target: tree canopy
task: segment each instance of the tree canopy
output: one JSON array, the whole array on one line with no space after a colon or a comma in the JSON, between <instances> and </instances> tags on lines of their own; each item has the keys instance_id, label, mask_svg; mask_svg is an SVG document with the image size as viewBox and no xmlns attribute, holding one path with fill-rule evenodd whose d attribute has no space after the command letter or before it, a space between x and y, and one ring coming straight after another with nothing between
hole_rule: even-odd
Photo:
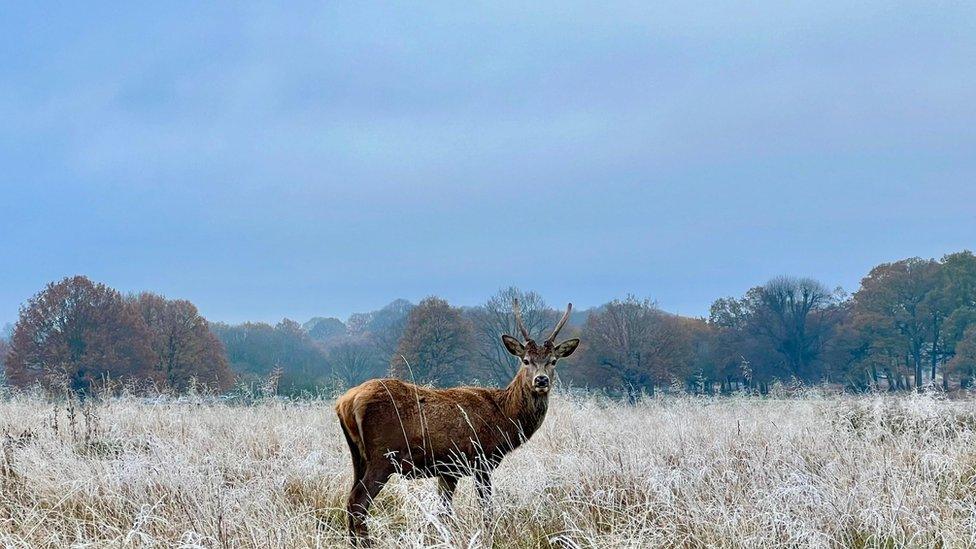
<instances>
[{"instance_id":1,"label":"tree canopy","mask_svg":"<svg viewBox=\"0 0 976 549\"><path fill-rule=\"evenodd\" d=\"M148 329L136 310L115 290L81 276L75 276L49 285L23 306L11 340L11 346L6 363L6 374L9 382L18 386L27 386L38 382L50 387L62 386L75 390L88 390L95 382L107 382L112 379L122 381L141 378L157 383L163 380L150 366L154 361Z\"/></svg>"},{"instance_id":2,"label":"tree canopy","mask_svg":"<svg viewBox=\"0 0 976 549\"><path fill-rule=\"evenodd\" d=\"M459 308L450 306L445 300L429 296L411 310L395 355L391 359L391 373L396 376L421 383L432 383L442 385L454 384L464 379L465 371L473 357L474 347L474 334L472 325Z\"/></svg>"}]
</instances>

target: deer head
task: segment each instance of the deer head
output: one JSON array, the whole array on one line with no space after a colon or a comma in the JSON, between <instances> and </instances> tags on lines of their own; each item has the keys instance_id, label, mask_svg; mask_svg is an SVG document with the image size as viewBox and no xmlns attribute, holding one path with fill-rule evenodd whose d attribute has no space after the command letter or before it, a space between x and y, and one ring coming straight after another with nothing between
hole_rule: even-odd
<instances>
[{"instance_id":1,"label":"deer head","mask_svg":"<svg viewBox=\"0 0 976 549\"><path fill-rule=\"evenodd\" d=\"M523 378L533 392L539 395L547 394L551 387L551 381L558 359L570 356L576 349L581 341L577 338L569 339L555 345L556 337L569 318L572 308L572 303L568 304L566 311L548 338L540 345L532 339L522 320L517 298L513 303L513 310L518 328L525 340L524 344L516 338L506 334L502 336L503 343L509 353L519 358L521 362L521 369L525 371Z\"/></svg>"}]
</instances>

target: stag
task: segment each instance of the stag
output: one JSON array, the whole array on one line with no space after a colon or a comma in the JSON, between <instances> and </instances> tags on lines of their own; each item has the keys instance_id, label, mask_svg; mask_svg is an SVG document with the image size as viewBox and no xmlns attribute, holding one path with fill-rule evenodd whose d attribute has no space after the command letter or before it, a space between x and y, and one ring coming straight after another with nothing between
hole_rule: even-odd
<instances>
[{"instance_id":1,"label":"stag","mask_svg":"<svg viewBox=\"0 0 976 549\"><path fill-rule=\"evenodd\" d=\"M492 492L491 474L505 456L526 441L539 429L546 415L551 384L557 360L571 355L581 342L576 337L556 344L556 338L570 316L572 303L541 346L532 339L522 320L518 303L515 299L512 312L525 343L507 334L500 336L504 347L522 363L507 388L462 387L439 389L423 387L397 379L373 379L351 389L337 400L336 411L352 457L354 478L347 505L350 540L355 544L370 544L365 522L371 503L394 473L410 478L437 477L439 493L448 510L459 478L473 475L478 494L487 512Z\"/></svg>"}]
</instances>

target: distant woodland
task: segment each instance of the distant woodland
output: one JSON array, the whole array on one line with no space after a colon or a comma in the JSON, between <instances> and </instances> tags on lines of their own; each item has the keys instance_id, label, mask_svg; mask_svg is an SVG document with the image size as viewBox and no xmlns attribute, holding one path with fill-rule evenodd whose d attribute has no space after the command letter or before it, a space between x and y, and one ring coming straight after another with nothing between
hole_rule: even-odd
<instances>
[{"instance_id":1,"label":"distant woodland","mask_svg":"<svg viewBox=\"0 0 976 549\"><path fill-rule=\"evenodd\" d=\"M149 293L127 295L80 275L51 283L24 303L17 321L0 332L0 360L7 385L84 392L99 388L173 392L257 390L293 395L331 393L375 377L394 376L436 386L467 384L506 386L519 365L500 345L500 334L517 334L512 313L513 298L519 299L528 329L539 337L554 325L565 304L548 302L536 292L512 287L500 291L476 307L459 307L433 295L417 303L399 299L376 311L352 315L346 320L320 316L301 323L286 318L275 324L207 322L192 303ZM829 385L851 391L959 390L971 387L976 377L976 256L967 250L937 259L911 258L874 267L851 295L809 278L782 276L748 290L744 295L716 299L707 318L682 317L662 310L650 299L630 296L574 313L563 335L582 338L582 350L559 365L559 381L566 387L595 390L633 399L663 391L720 394L743 391L766 393L778 386Z\"/></svg>"}]
</instances>

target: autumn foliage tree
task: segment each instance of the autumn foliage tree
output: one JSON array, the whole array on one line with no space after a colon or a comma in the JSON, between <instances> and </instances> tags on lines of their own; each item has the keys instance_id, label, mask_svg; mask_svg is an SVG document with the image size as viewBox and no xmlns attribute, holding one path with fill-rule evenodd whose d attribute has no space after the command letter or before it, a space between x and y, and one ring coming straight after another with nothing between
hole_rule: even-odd
<instances>
[{"instance_id":1,"label":"autumn foliage tree","mask_svg":"<svg viewBox=\"0 0 976 549\"><path fill-rule=\"evenodd\" d=\"M88 390L93 384L111 379L122 380L146 378L157 383L163 380L147 367L154 361L146 324L120 293L102 284L97 284L82 276L75 276L49 285L22 307L13 335L6 368L8 381L14 385L23 387L39 382L50 387L64 385L76 391Z\"/></svg>"},{"instance_id":2,"label":"autumn foliage tree","mask_svg":"<svg viewBox=\"0 0 976 549\"><path fill-rule=\"evenodd\" d=\"M935 261L913 258L877 266L862 280L861 287L854 295L854 321L862 332L869 335L871 342L871 357L881 362L889 380L895 380L900 387L903 380L913 379L915 388L922 388L925 351L932 346L937 337L933 322L933 315L941 315L933 305L932 293L938 280L939 263Z\"/></svg>"},{"instance_id":3,"label":"autumn foliage tree","mask_svg":"<svg viewBox=\"0 0 976 549\"><path fill-rule=\"evenodd\" d=\"M178 390L184 390L193 382L221 391L228 389L232 386L234 378L222 344L211 331L208 323L193 304L185 300L169 300L153 293L141 293L130 301L146 325L153 358L152 369L156 370L152 375L165 381L167 385Z\"/></svg>"},{"instance_id":4,"label":"autumn foliage tree","mask_svg":"<svg viewBox=\"0 0 976 549\"><path fill-rule=\"evenodd\" d=\"M10 383L17 386L27 386L38 382L50 388L86 391L94 385L111 381L150 384L158 388L169 386L181 391L194 379L205 385L221 390L229 388L233 380L222 345L211 332L208 324L190 302L178 300L172 301L148 292L128 299L107 285L95 283L82 276L75 276L50 285L23 305L11 339L7 377Z\"/></svg>"},{"instance_id":5,"label":"autumn foliage tree","mask_svg":"<svg viewBox=\"0 0 976 549\"><path fill-rule=\"evenodd\" d=\"M852 324L865 347L861 363L874 370L881 370L892 390L907 388L911 384L918 390L926 383L939 384L938 371L942 371L941 386L949 390L949 373L956 374L964 384L970 382L965 360L953 358L965 355L967 331L976 323L976 258L969 250L945 256L942 260L911 258L877 266L862 280L861 287L852 298Z\"/></svg>"},{"instance_id":6,"label":"autumn foliage tree","mask_svg":"<svg viewBox=\"0 0 976 549\"><path fill-rule=\"evenodd\" d=\"M394 376L422 383L431 383L437 385L452 385L464 378L466 370L471 361L474 347L473 327L460 309L449 305L445 300L429 296L410 311L405 330L390 364L391 372Z\"/></svg>"}]
</instances>

